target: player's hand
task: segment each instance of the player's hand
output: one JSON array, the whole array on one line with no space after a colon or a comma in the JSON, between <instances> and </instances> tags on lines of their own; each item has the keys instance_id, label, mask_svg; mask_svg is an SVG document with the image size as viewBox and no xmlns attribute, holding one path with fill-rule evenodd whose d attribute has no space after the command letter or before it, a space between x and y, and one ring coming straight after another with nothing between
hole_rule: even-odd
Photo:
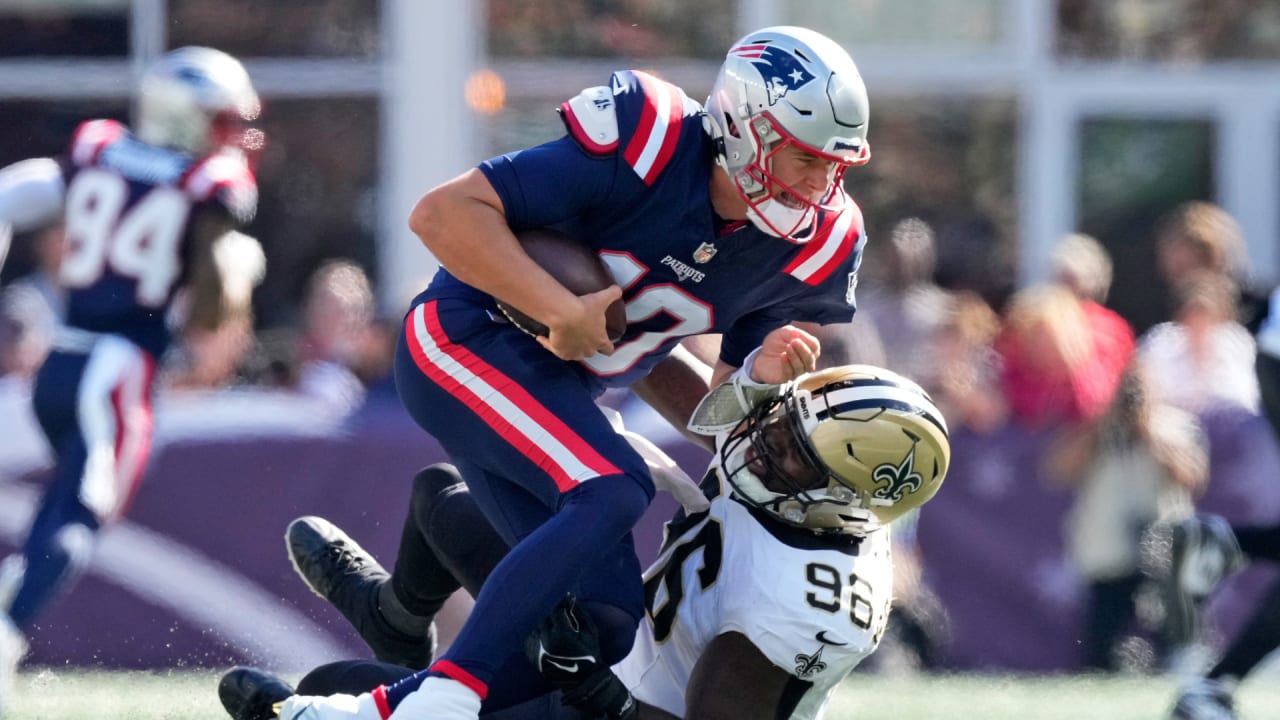
<instances>
[{"instance_id":1,"label":"player's hand","mask_svg":"<svg viewBox=\"0 0 1280 720\"><path fill-rule=\"evenodd\" d=\"M607 331L606 322L606 310L614 302L621 298L623 290L615 284L603 290L578 297L578 305L564 313L558 323L548 323L548 336L537 341L563 360L581 360L598 353L611 354L614 348Z\"/></svg>"},{"instance_id":2,"label":"player's hand","mask_svg":"<svg viewBox=\"0 0 1280 720\"><path fill-rule=\"evenodd\" d=\"M790 381L803 374L815 370L817 361L820 356L820 343L817 337L795 326L787 325L771 331L764 340L750 370L751 379L758 383L771 384L780 384Z\"/></svg>"}]
</instances>

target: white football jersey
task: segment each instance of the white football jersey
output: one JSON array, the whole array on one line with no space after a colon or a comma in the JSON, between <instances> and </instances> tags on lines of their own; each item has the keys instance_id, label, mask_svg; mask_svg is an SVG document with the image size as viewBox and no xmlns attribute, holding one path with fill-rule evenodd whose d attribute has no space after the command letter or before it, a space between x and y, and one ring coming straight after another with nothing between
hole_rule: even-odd
<instances>
[{"instance_id":1,"label":"white football jersey","mask_svg":"<svg viewBox=\"0 0 1280 720\"><path fill-rule=\"evenodd\" d=\"M799 679L812 683L791 717L802 720L818 719L838 683L865 657L875 649L886 626L892 595L892 568L888 530L880 529L857 541L851 538L827 538L773 521L761 523L746 506L730 498L728 486L721 479L719 494L713 498L709 511L668 522L662 553L644 575L648 612L631 653L614 668L638 700L685 718L685 693L696 662L714 637L731 631L744 635L773 663Z\"/></svg>"}]
</instances>

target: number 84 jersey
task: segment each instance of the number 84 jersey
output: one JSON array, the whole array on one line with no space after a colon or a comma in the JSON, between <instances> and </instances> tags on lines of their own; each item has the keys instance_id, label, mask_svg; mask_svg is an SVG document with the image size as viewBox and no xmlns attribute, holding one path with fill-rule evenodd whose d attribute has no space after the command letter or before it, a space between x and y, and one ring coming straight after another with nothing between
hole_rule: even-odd
<instances>
[{"instance_id":1,"label":"number 84 jersey","mask_svg":"<svg viewBox=\"0 0 1280 720\"><path fill-rule=\"evenodd\" d=\"M121 335L158 358L171 340L168 313L178 288L187 281L192 265L192 234L197 214L215 208L236 225L246 225L255 214L258 196L256 181L244 158L224 151L201 157L143 143L132 136L125 126L113 120L92 120L81 125L73 137L68 158L64 158L66 255L60 269L60 281L68 291L66 324L93 332Z\"/></svg>"},{"instance_id":2,"label":"number 84 jersey","mask_svg":"<svg viewBox=\"0 0 1280 720\"><path fill-rule=\"evenodd\" d=\"M713 638L731 631L745 636L776 666L810 685L791 717L802 719L818 718L839 682L878 645L887 623L892 595L892 564L888 529L881 529L862 538L823 536L785 525L730 498L723 483L708 511L668 522L662 553L645 574L647 614L633 650L615 669L637 699L683 718L686 712L685 692L695 665Z\"/></svg>"}]
</instances>

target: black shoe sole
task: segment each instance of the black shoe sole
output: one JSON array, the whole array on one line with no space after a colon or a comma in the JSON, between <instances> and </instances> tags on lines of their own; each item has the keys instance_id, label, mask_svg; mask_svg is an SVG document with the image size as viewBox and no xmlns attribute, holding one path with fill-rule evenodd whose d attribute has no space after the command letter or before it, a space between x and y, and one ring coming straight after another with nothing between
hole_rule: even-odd
<instances>
[{"instance_id":1,"label":"black shoe sole","mask_svg":"<svg viewBox=\"0 0 1280 720\"><path fill-rule=\"evenodd\" d=\"M245 666L236 666L221 677L218 687L218 696L223 707L234 720L272 720L277 717L274 706L295 694L293 688L275 676L259 669Z\"/></svg>"}]
</instances>

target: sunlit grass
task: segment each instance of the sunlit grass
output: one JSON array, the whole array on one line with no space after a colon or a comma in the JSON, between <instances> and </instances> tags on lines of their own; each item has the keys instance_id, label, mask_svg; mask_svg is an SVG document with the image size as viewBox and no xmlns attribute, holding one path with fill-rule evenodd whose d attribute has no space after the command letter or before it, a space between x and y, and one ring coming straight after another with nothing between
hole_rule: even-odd
<instances>
[{"instance_id":1,"label":"sunlit grass","mask_svg":"<svg viewBox=\"0 0 1280 720\"><path fill-rule=\"evenodd\" d=\"M827 713L828 720L1130 720L1162 720L1166 718L1176 688L1171 678L1145 677L1083 678L1079 677L1021 678L1002 676L958 675L897 677L859 674L847 681ZM6 704L5 720L227 720L216 696L217 670L148 673L93 672L32 669L19 676L14 697ZM1276 717L1275 709L1280 707L1280 686L1271 675L1244 684L1237 700L1241 720L1263 720Z\"/></svg>"}]
</instances>

